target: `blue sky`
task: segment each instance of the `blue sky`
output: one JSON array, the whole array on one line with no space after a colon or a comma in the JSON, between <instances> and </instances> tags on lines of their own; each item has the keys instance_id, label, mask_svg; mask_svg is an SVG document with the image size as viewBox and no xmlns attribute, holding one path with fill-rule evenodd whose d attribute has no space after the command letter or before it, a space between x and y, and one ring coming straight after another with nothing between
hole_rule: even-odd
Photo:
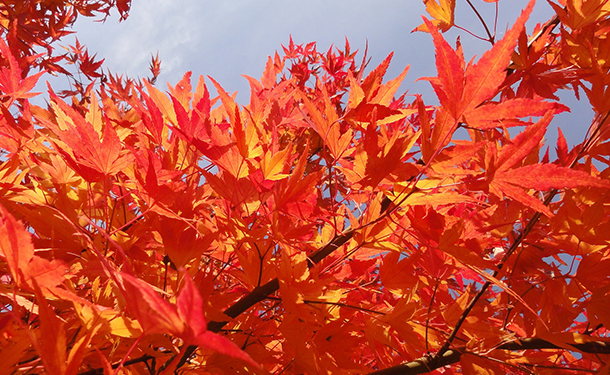
<instances>
[{"instance_id":1,"label":"blue sky","mask_svg":"<svg viewBox=\"0 0 610 375\"><path fill-rule=\"evenodd\" d=\"M433 46L429 34L410 32L422 22L421 15L425 15L425 8L421 0L334 0L328 1L252 0L211 1L205 0L134 0L130 16L126 21L119 23L117 17L111 17L104 23L81 17L75 26L76 37L100 58L105 58L105 66L113 72L133 77L147 77L151 54L160 53L162 73L156 85L163 90L165 82L176 83L186 71L192 71L194 80L200 75L213 77L229 92L239 91L238 100L245 105L249 97L249 86L242 74L260 78L268 56L288 43L291 34L296 44L317 41L319 50L326 51L332 44L342 47L347 36L353 49L363 51L368 40L372 68L394 50L395 55L387 75L388 79L394 78L409 64L411 68L401 89L412 94L421 93L426 103L435 104L436 100L428 82L415 80L422 77L435 75ZM571 144L580 143L591 119L588 103L572 100L573 94L566 92L564 96L574 113L558 116L552 125L561 127ZM522 0L499 0L498 36L510 26L528 1ZM444 35L453 46L456 38L460 35L467 59L480 54L490 46L461 31L455 30ZM456 23L482 35L483 28L464 0L457 0ZM550 18L552 11L546 2L539 0L527 25L530 31L537 22L544 22ZM495 5L479 0L472 0L492 27ZM550 129L547 137L552 149L556 141L556 129ZM66 38L60 44L70 44L74 39Z\"/></svg>"}]
</instances>

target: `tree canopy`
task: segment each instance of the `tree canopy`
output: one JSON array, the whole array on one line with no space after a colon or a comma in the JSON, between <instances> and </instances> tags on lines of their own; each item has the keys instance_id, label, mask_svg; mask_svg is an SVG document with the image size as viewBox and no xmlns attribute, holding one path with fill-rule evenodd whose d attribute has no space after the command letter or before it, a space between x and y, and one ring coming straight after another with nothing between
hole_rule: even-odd
<instances>
[{"instance_id":1,"label":"tree canopy","mask_svg":"<svg viewBox=\"0 0 610 375\"><path fill-rule=\"evenodd\" d=\"M68 34L78 16L108 17L115 9L123 19L129 16L130 0L0 0L0 367L7 374L424 374L539 374L610 373L610 124L610 41L610 3L603 0L548 0L555 14L529 31L525 27L535 1L531 0L501 38L496 37L493 24L480 17L490 49L467 63L460 42L447 41L442 33L454 27L455 0L424 0L428 16L415 31L428 32L435 49L436 77L422 77L432 85L438 105L428 105L425 97L398 92L409 68L397 77L385 77L393 55L370 68L367 56L346 46L319 52L316 43L289 43L269 58L260 79L250 78L250 102L242 105L215 80L187 72L179 83L156 87L162 60L152 57L150 78L137 80L104 71L104 63L78 42L60 54L53 44ZM557 144L547 145L544 139L555 115L570 110L557 96L558 90L571 90L579 99L590 103L594 115L570 126L589 128L582 142L570 148L560 129ZM48 87L45 107L30 103L35 85L47 74L70 77L71 89Z\"/></svg>"}]
</instances>

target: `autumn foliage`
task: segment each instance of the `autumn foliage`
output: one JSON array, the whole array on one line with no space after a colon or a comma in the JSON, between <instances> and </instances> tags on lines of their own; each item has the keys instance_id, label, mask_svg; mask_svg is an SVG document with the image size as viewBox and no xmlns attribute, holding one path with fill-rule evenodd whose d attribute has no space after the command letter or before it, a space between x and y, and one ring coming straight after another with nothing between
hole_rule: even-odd
<instances>
[{"instance_id":1,"label":"autumn foliage","mask_svg":"<svg viewBox=\"0 0 610 375\"><path fill-rule=\"evenodd\" d=\"M562 0L548 3L556 15L529 31L524 28L533 7L532 0L500 39L483 20L490 49L479 57L466 62L460 43L448 42L442 33L455 27L454 0L424 0L429 15L416 30L428 32L435 49L437 77L426 77L438 98L427 99L398 91L409 67L397 77L385 78L392 54L376 67L367 66L367 58L346 47L319 52L314 44L290 43L268 60L261 79L247 78L251 87L250 102L242 106L212 78L192 80L191 73L166 89L154 86L162 63L157 55L151 62L152 78L138 81L103 72L103 63L79 43L58 52L52 43L65 36L78 16L108 16L114 8L125 19L130 7L130 0L45 1L0 1L0 374L415 374L431 372L450 374L537 374L610 373L610 40L610 3L603 0ZM557 96L558 90L570 90L593 107L594 116L570 125L589 129L583 142L570 148L560 129L556 144L547 144L547 131L556 114L570 110ZM36 83L50 73L70 77L73 88L56 92L49 86L46 108L30 103Z\"/></svg>"}]
</instances>

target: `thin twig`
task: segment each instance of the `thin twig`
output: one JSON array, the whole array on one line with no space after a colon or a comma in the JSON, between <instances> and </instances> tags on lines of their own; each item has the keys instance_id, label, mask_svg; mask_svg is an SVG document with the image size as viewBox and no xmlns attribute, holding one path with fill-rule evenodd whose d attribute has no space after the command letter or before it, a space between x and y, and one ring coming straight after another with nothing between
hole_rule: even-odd
<instances>
[{"instance_id":1,"label":"thin twig","mask_svg":"<svg viewBox=\"0 0 610 375\"><path fill-rule=\"evenodd\" d=\"M488 35L488 40L493 46L495 42L495 40L494 36L491 33L486 23L481 15L476 8L471 2L470 0L466 0L469 5L473 10L476 15L479 19L483 26L487 35Z\"/></svg>"},{"instance_id":2,"label":"thin twig","mask_svg":"<svg viewBox=\"0 0 610 375\"><path fill-rule=\"evenodd\" d=\"M428 354L430 352L429 348L428 335L429 326L430 314L432 309L439 283L437 279L437 281L435 285L430 304L428 310L426 319L425 334L426 350Z\"/></svg>"}]
</instances>

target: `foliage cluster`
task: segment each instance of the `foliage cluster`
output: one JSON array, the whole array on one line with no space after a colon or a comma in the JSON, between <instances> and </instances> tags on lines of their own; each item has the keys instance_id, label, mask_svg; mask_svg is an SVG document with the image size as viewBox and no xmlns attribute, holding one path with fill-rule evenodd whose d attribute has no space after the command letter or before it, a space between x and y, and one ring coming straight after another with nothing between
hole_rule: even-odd
<instances>
[{"instance_id":1,"label":"foliage cluster","mask_svg":"<svg viewBox=\"0 0 610 375\"><path fill-rule=\"evenodd\" d=\"M318 51L315 44L290 44L269 59L261 79L247 78L252 89L249 104L241 105L213 79L207 79L219 95L212 97L202 76L193 87L190 72L164 92L153 85L161 67L158 57L151 62L152 79L136 81L101 72L102 65L79 44L57 55L50 44L65 35L77 16L108 15L114 9L127 18L129 0L0 1L0 287L0 361L2 373L97 374L281 374L413 374L434 371L467 374L609 373L610 281L610 93L609 2L601 0L548 2L557 15L528 34L524 27L533 7L533 0L499 41L483 20L491 48L475 61L466 62L459 41L454 49L441 34L454 26L455 0L423 0L431 17L416 29L430 33L436 52L437 77L427 77L441 104L428 106L420 96L396 95L409 67L394 79L384 80L392 55L369 72L347 42L343 50ZM543 139L555 115L568 109L555 94L567 88L591 103L594 113L584 142L570 148L560 131L553 161ZM75 77L73 90L56 93L49 87L47 108L31 104L32 90L44 72ZM456 137L457 130L467 131L468 139Z\"/></svg>"}]
</instances>

